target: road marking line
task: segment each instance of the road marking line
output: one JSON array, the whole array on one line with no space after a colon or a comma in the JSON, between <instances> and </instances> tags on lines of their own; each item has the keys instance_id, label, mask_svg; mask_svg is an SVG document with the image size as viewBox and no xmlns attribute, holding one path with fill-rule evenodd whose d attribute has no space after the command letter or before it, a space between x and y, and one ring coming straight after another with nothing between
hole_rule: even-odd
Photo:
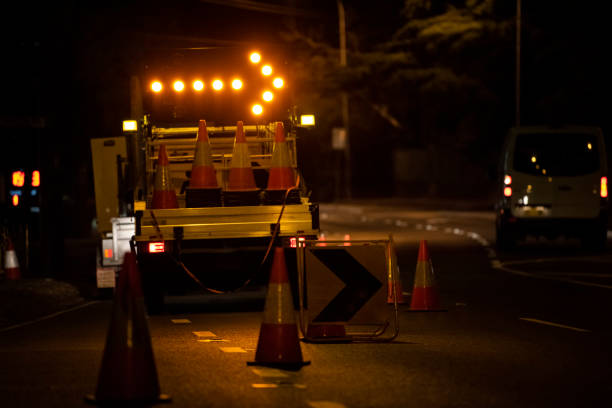
<instances>
[{"instance_id":1,"label":"road marking line","mask_svg":"<svg viewBox=\"0 0 612 408\"><path fill-rule=\"evenodd\" d=\"M570 326L560 324L531 318L525 318L521 317L523 318L518 318L521 320L555 327L567 329L580 332L591 332L590 330L578 328Z\"/></svg>"},{"instance_id":2,"label":"road marking line","mask_svg":"<svg viewBox=\"0 0 612 408\"><path fill-rule=\"evenodd\" d=\"M491 266L496 269L520 276L529 277L538 279L560 281L558 282L563 282L585 286L602 288L607 289L612 289L612 285L607 285L573 279L569 279L550 276L547 275L535 274L509 268L497 260L491 260Z\"/></svg>"},{"instance_id":3,"label":"road marking line","mask_svg":"<svg viewBox=\"0 0 612 408\"><path fill-rule=\"evenodd\" d=\"M26 326L42 321L47 320L60 315L83 308L87 307L94 304L99 303L99 301L92 301L76 306L72 308L61 311L48 315L29 321L17 324L0 329L0 333L9 331L18 328Z\"/></svg>"},{"instance_id":4,"label":"road marking line","mask_svg":"<svg viewBox=\"0 0 612 408\"><path fill-rule=\"evenodd\" d=\"M193 333L198 339L209 338L217 338L218 336L212 332L210 331L194 331Z\"/></svg>"},{"instance_id":5,"label":"road marking line","mask_svg":"<svg viewBox=\"0 0 612 408\"><path fill-rule=\"evenodd\" d=\"M261 367L263 368L252 368L253 372L261 377L274 378L285 378L289 377L289 375L279 369L269 368Z\"/></svg>"},{"instance_id":6,"label":"road marking line","mask_svg":"<svg viewBox=\"0 0 612 408\"><path fill-rule=\"evenodd\" d=\"M586 257L582 258L576 257L569 257L565 258L557 257L553 257L549 258L541 258L522 260L508 261L503 264L508 265L517 265L533 263L559 262L573 261L578 262L606 263L612 263L612 259L601 258L595 257Z\"/></svg>"},{"instance_id":7,"label":"road marking line","mask_svg":"<svg viewBox=\"0 0 612 408\"><path fill-rule=\"evenodd\" d=\"M219 349L224 352L227 353L245 353L248 352L241 347L220 347Z\"/></svg>"},{"instance_id":8,"label":"road marking line","mask_svg":"<svg viewBox=\"0 0 612 408\"><path fill-rule=\"evenodd\" d=\"M175 324L191 324L191 321L188 319L171 319L171 322Z\"/></svg>"},{"instance_id":9,"label":"road marking line","mask_svg":"<svg viewBox=\"0 0 612 408\"><path fill-rule=\"evenodd\" d=\"M228 342L230 341L222 338L208 338L206 339L199 339L196 341L202 343L217 342Z\"/></svg>"},{"instance_id":10,"label":"road marking line","mask_svg":"<svg viewBox=\"0 0 612 408\"><path fill-rule=\"evenodd\" d=\"M587 277L600 278L612 278L612 273L594 273L574 272L543 272L540 274L547 276L561 276L578 277L582 277L589 278Z\"/></svg>"},{"instance_id":11,"label":"road marking line","mask_svg":"<svg viewBox=\"0 0 612 408\"><path fill-rule=\"evenodd\" d=\"M284 383L254 383L253 382L252 387L258 389L272 389L284 387L290 387L300 389L305 389L308 387L304 384Z\"/></svg>"},{"instance_id":12,"label":"road marking line","mask_svg":"<svg viewBox=\"0 0 612 408\"><path fill-rule=\"evenodd\" d=\"M343 404L338 402L330 401L307 401L308 405L313 408L345 408L347 407Z\"/></svg>"}]
</instances>

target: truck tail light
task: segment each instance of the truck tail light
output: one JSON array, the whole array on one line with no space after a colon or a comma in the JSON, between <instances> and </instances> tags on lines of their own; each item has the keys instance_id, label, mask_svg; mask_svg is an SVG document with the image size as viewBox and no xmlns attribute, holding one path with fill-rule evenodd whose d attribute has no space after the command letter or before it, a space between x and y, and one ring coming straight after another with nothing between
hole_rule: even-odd
<instances>
[{"instance_id":1,"label":"truck tail light","mask_svg":"<svg viewBox=\"0 0 612 408\"><path fill-rule=\"evenodd\" d=\"M165 250L165 243L163 242L150 242L148 245L148 249L149 253L163 253Z\"/></svg>"},{"instance_id":2,"label":"truck tail light","mask_svg":"<svg viewBox=\"0 0 612 408\"><path fill-rule=\"evenodd\" d=\"M292 248L297 248L299 242L300 247L303 247L304 245L305 239L306 241L305 237L291 237L289 240L291 249Z\"/></svg>"},{"instance_id":3,"label":"truck tail light","mask_svg":"<svg viewBox=\"0 0 612 408\"><path fill-rule=\"evenodd\" d=\"M600 184L600 194L601 198L607 198L608 196L607 177L601 177Z\"/></svg>"},{"instance_id":4,"label":"truck tail light","mask_svg":"<svg viewBox=\"0 0 612 408\"><path fill-rule=\"evenodd\" d=\"M511 186L512 182L512 178L510 175L506 174L504 177L504 188L503 193L505 197L510 197L512 194L512 190Z\"/></svg>"}]
</instances>

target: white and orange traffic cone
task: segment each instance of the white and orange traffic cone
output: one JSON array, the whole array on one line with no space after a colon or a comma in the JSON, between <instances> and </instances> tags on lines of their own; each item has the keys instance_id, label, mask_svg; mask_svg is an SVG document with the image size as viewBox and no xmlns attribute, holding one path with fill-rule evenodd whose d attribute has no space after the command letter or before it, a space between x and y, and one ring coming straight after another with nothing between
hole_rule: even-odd
<instances>
[{"instance_id":1,"label":"white and orange traffic cone","mask_svg":"<svg viewBox=\"0 0 612 408\"><path fill-rule=\"evenodd\" d=\"M126 252L123 265L119 275L119 281L115 295L112 314L104 351L95 395L89 395L85 397L87 402L99 405L111 406L146 406L156 403L170 401L170 397L165 394L161 394L145 310L144 302L139 273L136 263L135 255L130 252Z\"/></svg>"},{"instance_id":2,"label":"white and orange traffic cone","mask_svg":"<svg viewBox=\"0 0 612 408\"><path fill-rule=\"evenodd\" d=\"M275 137L273 150L267 185L267 190L281 190L285 191L295 186L295 175L291 163L290 153L286 142L283 122L276 122Z\"/></svg>"},{"instance_id":3,"label":"white and orange traffic cone","mask_svg":"<svg viewBox=\"0 0 612 408\"><path fill-rule=\"evenodd\" d=\"M13 280L20 280L21 276L19 264L15 249L11 239L7 237L7 247L4 254L4 268L6 276L6 279Z\"/></svg>"},{"instance_id":4,"label":"white and orange traffic cone","mask_svg":"<svg viewBox=\"0 0 612 408\"><path fill-rule=\"evenodd\" d=\"M420 243L417 263L411 300L410 310L421 311L441 311L439 295L430 258L426 240L421 240Z\"/></svg>"},{"instance_id":5,"label":"white and orange traffic cone","mask_svg":"<svg viewBox=\"0 0 612 408\"><path fill-rule=\"evenodd\" d=\"M298 328L295 318L295 314L283 248L277 247L274 252L274 257L269 280L263 320L260 331L255 357L255 361L246 363L250 365L260 365L292 370L296 370L311 362L303 361L298 334Z\"/></svg>"},{"instance_id":6,"label":"white and orange traffic cone","mask_svg":"<svg viewBox=\"0 0 612 408\"><path fill-rule=\"evenodd\" d=\"M166 151L166 147L162 144L159 149L158 156L157 165L152 203L152 209L163 209L178 208L178 203L175 190L172 186L169 171L169 160Z\"/></svg>"},{"instance_id":7,"label":"white and orange traffic cone","mask_svg":"<svg viewBox=\"0 0 612 408\"><path fill-rule=\"evenodd\" d=\"M238 121L236 131L233 152L230 164L229 178L227 190L230 191L256 191L257 189L255 182L254 175L251 165L247 141L244 133L242 121Z\"/></svg>"},{"instance_id":8,"label":"white and orange traffic cone","mask_svg":"<svg viewBox=\"0 0 612 408\"><path fill-rule=\"evenodd\" d=\"M205 120L200 120L193 164L192 167L191 178L189 183L189 187L194 188L218 188L215 168L214 168L210 151L209 140Z\"/></svg>"}]
</instances>

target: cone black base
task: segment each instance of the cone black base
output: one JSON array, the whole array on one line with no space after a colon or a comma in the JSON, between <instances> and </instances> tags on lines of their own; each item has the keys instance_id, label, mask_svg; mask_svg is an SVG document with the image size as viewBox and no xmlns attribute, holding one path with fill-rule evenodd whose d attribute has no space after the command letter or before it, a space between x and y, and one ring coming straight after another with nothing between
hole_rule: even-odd
<instances>
[{"instance_id":1,"label":"cone black base","mask_svg":"<svg viewBox=\"0 0 612 408\"><path fill-rule=\"evenodd\" d=\"M261 201L260 196L260 190L254 190L250 191L223 191L223 200L224 206L255 206L260 205Z\"/></svg>"},{"instance_id":2,"label":"cone black base","mask_svg":"<svg viewBox=\"0 0 612 408\"><path fill-rule=\"evenodd\" d=\"M92 394L85 395L85 402L91 405L101 406L118 407L144 407L160 403L169 403L173 401L170 395L164 394L160 394L156 399L136 400L100 400L96 399L96 396Z\"/></svg>"},{"instance_id":3,"label":"cone black base","mask_svg":"<svg viewBox=\"0 0 612 408\"><path fill-rule=\"evenodd\" d=\"M287 190L266 190L265 195L265 204L272 205L282 205ZM301 204L300 192L296 189L290 191L285 204Z\"/></svg>"},{"instance_id":4,"label":"cone black base","mask_svg":"<svg viewBox=\"0 0 612 408\"><path fill-rule=\"evenodd\" d=\"M211 207L222 206L221 188L190 188L188 187L185 191L186 207L188 208Z\"/></svg>"}]
</instances>

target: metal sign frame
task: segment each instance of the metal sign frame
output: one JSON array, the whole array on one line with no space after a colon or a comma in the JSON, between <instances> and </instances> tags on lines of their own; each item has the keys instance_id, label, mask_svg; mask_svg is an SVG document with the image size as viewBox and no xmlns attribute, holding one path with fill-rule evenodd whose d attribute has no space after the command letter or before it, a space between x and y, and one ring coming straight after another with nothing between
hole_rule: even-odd
<instances>
[{"instance_id":1,"label":"metal sign frame","mask_svg":"<svg viewBox=\"0 0 612 408\"><path fill-rule=\"evenodd\" d=\"M299 307L299 326L304 341L316 343L362 342L389 342L395 339L399 333L399 318L397 292L397 286L399 282L399 271L394 243L391 234L388 240L336 240L324 241L312 240L300 241L297 250L297 264ZM387 301L375 307L387 309L382 313L387 315L386 320L364 324L351 324L350 318L346 321L334 322L333 326L342 326L341 334L333 333L322 336L309 335L308 328L310 322L308 299L309 277L307 269L307 251L318 250L335 249L337 254L339 249L350 249L354 252L357 247L384 247L386 276L386 282L381 282L383 286L376 289L377 297L380 290L387 290L388 299L393 301L390 305ZM340 300L335 298L327 306ZM384 336L384 335L391 328L391 334ZM342 292L349 288L348 282ZM366 298L365 303L370 302L371 298ZM364 305L356 307L356 312ZM362 264L361 270L367 270ZM366 326L371 330L365 330ZM346 329L352 327L353 330ZM352 258L349 253L348 257Z\"/></svg>"}]
</instances>

